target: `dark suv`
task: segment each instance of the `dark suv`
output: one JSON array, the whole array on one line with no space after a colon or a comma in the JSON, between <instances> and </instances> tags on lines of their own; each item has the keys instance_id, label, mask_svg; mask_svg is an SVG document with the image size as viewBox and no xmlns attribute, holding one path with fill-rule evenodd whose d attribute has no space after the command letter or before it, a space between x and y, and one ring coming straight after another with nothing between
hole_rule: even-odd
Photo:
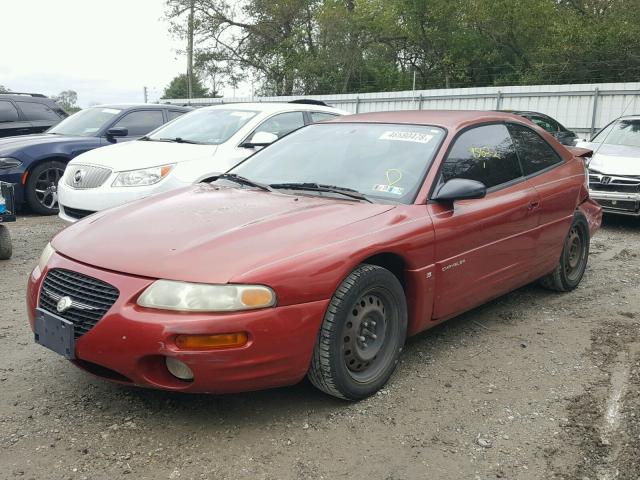
<instances>
[{"instance_id":1,"label":"dark suv","mask_svg":"<svg viewBox=\"0 0 640 480\"><path fill-rule=\"evenodd\" d=\"M61 121L69 115L55 102L55 101L41 94L23 93L12 93L6 94L0 94L0 137L16 136L43 132Z\"/></svg>"},{"instance_id":2,"label":"dark suv","mask_svg":"<svg viewBox=\"0 0 640 480\"><path fill-rule=\"evenodd\" d=\"M26 202L35 213L49 215L58 214L57 185L69 160L84 152L103 146L137 139L166 123L191 110L190 108L167 105L144 104L136 105L105 105L86 108L70 116L44 133L16 137L0 138L0 180L15 184L15 199L18 206Z\"/></svg>"}]
</instances>

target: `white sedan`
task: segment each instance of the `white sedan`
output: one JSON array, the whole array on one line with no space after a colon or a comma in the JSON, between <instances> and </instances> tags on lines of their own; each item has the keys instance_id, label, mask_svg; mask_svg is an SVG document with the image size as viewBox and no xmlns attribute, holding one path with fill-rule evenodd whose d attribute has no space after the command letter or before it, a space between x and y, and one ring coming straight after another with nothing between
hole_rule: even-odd
<instances>
[{"instance_id":1,"label":"white sedan","mask_svg":"<svg viewBox=\"0 0 640 480\"><path fill-rule=\"evenodd\" d=\"M227 104L201 108L180 117L136 141L96 149L80 155L69 163L58 186L59 215L64 221L73 222L98 211L117 206L155 194L199 182L225 172L261 148L283 136L307 124L330 119L348 113L322 104L294 103L259 103Z\"/></svg>"}]
</instances>

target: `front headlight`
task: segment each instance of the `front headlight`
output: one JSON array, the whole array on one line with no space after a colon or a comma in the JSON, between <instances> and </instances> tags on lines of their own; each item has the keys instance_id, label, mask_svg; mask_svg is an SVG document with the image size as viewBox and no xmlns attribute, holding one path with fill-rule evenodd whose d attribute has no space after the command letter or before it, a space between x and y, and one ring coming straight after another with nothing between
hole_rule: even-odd
<instances>
[{"instance_id":1,"label":"front headlight","mask_svg":"<svg viewBox=\"0 0 640 480\"><path fill-rule=\"evenodd\" d=\"M149 168L122 172L117 176L112 185L114 187L122 187L141 186L152 185L159 182L168 175L175 165L165 165L163 166L153 167Z\"/></svg>"},{"instance_id":2,"label":"front headlight","mask_svg":"<svg viewBox=\"0 0 640 480\"><path fill-rule=\"evenodd\" d=\"M50 258L55 252L50 243L48 243L45 247L41 255L38 263L38 267L41 273L42 272L43 272Z\"/></svg>"},{"instance_id":3,"label":"front headlight","mask_svg":"<svg viewBox=\"0 0 640 480\"><path fill-rule=\"evenodd\" d=\"M14 158L8 157L0 157L0 170L13 168L18 167L22 165L22 161L19 160Z\"/></svg>"},{"instance_id":4,"label":"front headlight","mask_svg":"<svg viewBox=\"0 0 640 480\"><path fill-rule=\"evenodd\" d=\"M276 296L271 288L258 285L219 285L194 283L166 280L157 280L144 291L137 301L138 305L148 308L194 312L228 312L271 307L276 304Z\"/></svg>"}]
</instances>

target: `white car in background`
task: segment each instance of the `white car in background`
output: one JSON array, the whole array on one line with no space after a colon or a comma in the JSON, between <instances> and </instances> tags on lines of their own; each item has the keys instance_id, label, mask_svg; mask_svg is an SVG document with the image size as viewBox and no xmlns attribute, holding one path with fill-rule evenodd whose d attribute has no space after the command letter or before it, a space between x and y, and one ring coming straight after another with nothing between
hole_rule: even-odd
<instances>
[{"instance_id":1,"label":"white car in background","mask_svg":"<svg viewBox=\"0 0 640 480\"><path fill-rule=\"evenodd\" d=\"M69 163L58 187L59 215L64 221L73 222L98 211L128 203L155 194L199 182L223 173L261 148L296 129L308 124L326 120L349 113L317 102L310 103L302 101L287 103L257 103L225 104L201 108L176 119L136 141L100 148L80 155Z\"/></svg>"},{"instance_id":2,"label":"white car in background","mask_svg":"<svg viewBox=\"0 0 640 480\"><path fill-rule=\"evenodd\" d=\"M590 196L600 204L605 212L635 216L640 218L640 115L621 117L612 122L595 135L590 142L584 141L578 142L576 146L593 150L594 154L588 165Z\"/></svg>"}]
</instances>

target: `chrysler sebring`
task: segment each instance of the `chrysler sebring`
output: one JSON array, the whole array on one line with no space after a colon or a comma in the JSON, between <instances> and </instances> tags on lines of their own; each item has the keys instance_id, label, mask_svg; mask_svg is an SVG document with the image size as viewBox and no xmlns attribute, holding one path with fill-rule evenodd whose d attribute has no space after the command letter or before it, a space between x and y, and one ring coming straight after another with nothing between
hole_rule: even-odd
<instances>
[{"instance_id":1,"label":"chrysler sebring","mask_svg":"<svg viewBox=\"0 0 640 480\"><path fill-rule=\"evenodd\" d=\"M36 342L62 355L90 373L118 382L177 391L219 393L245 391L294 384L306 375L319 390L350 401L372 395L391 378L407 337L535 280L556 292L576 289L587 265L590 237L601 223L601 208L590 199L582 149L567 150L545 131L519 116L499 112L409 111L357 115L308 126L292 133L213 180L98 213L63 230L47 246L29 279L27 293L29 318Z\"/></svg>"}]
</instances>

